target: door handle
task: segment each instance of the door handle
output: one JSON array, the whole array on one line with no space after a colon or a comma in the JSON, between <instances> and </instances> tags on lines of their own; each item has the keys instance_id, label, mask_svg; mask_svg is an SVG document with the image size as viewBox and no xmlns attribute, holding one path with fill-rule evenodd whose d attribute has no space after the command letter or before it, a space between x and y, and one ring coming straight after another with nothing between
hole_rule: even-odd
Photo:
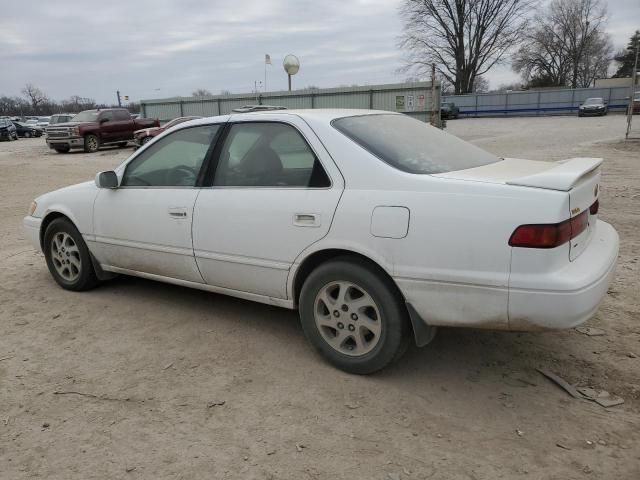
<instances>
[{"instance_id":1,"label":"door handle","mask_svg":"<svg viewBox=\"0 0 640 480\"><path fill-rule=\"evenodd\" d=\"M172 207L174 208L169 208L169 215L173 218L185 218L187 217L187 213L186 208L176 207Z\"/></svg>"},{"instance_id":2,"label":"door handle","mask_svg":"<svg viewBox=\"0 0 640 480\"><path fill-rule=\"evenodd\" d=\"M308 227L319 227L321 222L320 221L320 215L315 214L311 213L295 213L293 223L295 226Z\"/></svg>"}]
</instances>

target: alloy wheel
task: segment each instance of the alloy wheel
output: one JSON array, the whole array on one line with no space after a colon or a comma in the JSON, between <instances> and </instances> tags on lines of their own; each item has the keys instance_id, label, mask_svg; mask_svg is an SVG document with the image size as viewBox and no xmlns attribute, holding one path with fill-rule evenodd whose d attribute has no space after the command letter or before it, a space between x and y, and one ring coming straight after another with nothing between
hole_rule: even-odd
<instances>
[{"instance_id":1,"label":"alloy wheel","mask_svg":"<svg viewBox=\"0 0 640 480\"><path fill-rule=\"evenodd\" d=\"M53 237L51 243L51 258L57 273L67 282L74 282L79 277L81 270L81 261L80 252L73 238L65 232L58 232Z\"/></svg>"},{"instance_id":2,"label":"alloy wheel","mask_svg":"<svg viewBox=\"0 0 640 480\"><path fill-rule=\"evenodd\" d=\"M353 283L344 281L330 283L321 288L314 302L314 316L317 328L325 341L335 350L345 355L352 356L362 356L373 350L380 340L382 332L382 327L380 311L375 301L363 288Z\"/></svg>"},{"instance_id":3,"label":"alloy wheel","mask_svg":"<svg viewBox=\"0 0 640 480\"><path fill-rule=\"evenodd\" d=\"M92 136L87 139L87 145L90 151L95 151L98 149L98 145L97 138L93 136Z\"/></svg>"}]
</instances>

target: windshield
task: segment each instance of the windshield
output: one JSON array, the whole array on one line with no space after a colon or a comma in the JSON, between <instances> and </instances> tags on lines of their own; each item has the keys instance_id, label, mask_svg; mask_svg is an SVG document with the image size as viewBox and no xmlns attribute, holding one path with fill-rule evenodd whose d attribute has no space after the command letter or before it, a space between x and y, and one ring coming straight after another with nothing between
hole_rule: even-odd
<instances>
[{"instance_id":1,"label":"windshield","mask_svg":"<svg viewBox=\"0 0 640 480\"><path fill-rule=\"evenodd\" d=\"M604 103L602 98L590 98L585 101L585 105L596 105Z\"/></svg>"},{"instance_id":2,"label":"windshield","mask_svg":"<svg viewBox=\"0 0 640 480\"><path fill-rule=\"evenodd\" d=\"M94 110L88 110L79 113L73 117L73 121L76 122L96 122L98 117L98 112Z\"/></svg>"},{"instance_id":3,"label":"windshield","mask_svg":"<svg viewBox=\"0 0 640 480\"><path fill-rule=\"evenodd\" d=\"M336 119L332 123L335 128L385 162L402 171L418 174L435 174L477 167L500 161L498 157L439 129L404 115L392 114L374 114Z\"/></svg>"}]
</instances>

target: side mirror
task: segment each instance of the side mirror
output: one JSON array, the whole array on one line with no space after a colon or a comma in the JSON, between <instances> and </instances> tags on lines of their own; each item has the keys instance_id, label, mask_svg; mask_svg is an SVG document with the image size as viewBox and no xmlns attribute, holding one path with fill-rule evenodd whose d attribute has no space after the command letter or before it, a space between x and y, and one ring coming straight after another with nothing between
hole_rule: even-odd
<instances>
[{"instance_id":1,"label":"side mirror","mask_svg":"<svg viewBox=\"0 0 640 480\"><path fill-rule=\"evenodd\" d=\"M114 171L103 171L105 172L100 172L96 175L95 179L95 183L98 188L103 188L114 189L118 188L118 177Z\"/></svg>"}]
</instances>

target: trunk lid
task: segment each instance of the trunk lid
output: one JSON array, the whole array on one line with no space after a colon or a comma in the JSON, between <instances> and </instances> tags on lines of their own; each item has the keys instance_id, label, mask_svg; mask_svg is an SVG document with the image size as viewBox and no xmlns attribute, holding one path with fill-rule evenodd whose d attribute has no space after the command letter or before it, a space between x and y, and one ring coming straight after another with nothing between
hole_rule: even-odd
<instances>
[{"instance_id":1,"label":"trunk lid","mask_svg":"<svg viewBox=\"0 0 640 480\"><path fill-rule=\"evenodd\" d=\"M598 200L600 179L601 175L600 168L603 159L582 157L554 162L547 162L507 158L499 162L471 169L449 172L433 176L439 177L471 181L509 185L566 192L569 196L569 203L570 209L567 218L573 218L585 212L589 219L588 227L578 236L571 240L570 251L570 260L577 258L587 246L591 237L597 216L590 212L590 207Z\"/></svg>"}]
</instances>

